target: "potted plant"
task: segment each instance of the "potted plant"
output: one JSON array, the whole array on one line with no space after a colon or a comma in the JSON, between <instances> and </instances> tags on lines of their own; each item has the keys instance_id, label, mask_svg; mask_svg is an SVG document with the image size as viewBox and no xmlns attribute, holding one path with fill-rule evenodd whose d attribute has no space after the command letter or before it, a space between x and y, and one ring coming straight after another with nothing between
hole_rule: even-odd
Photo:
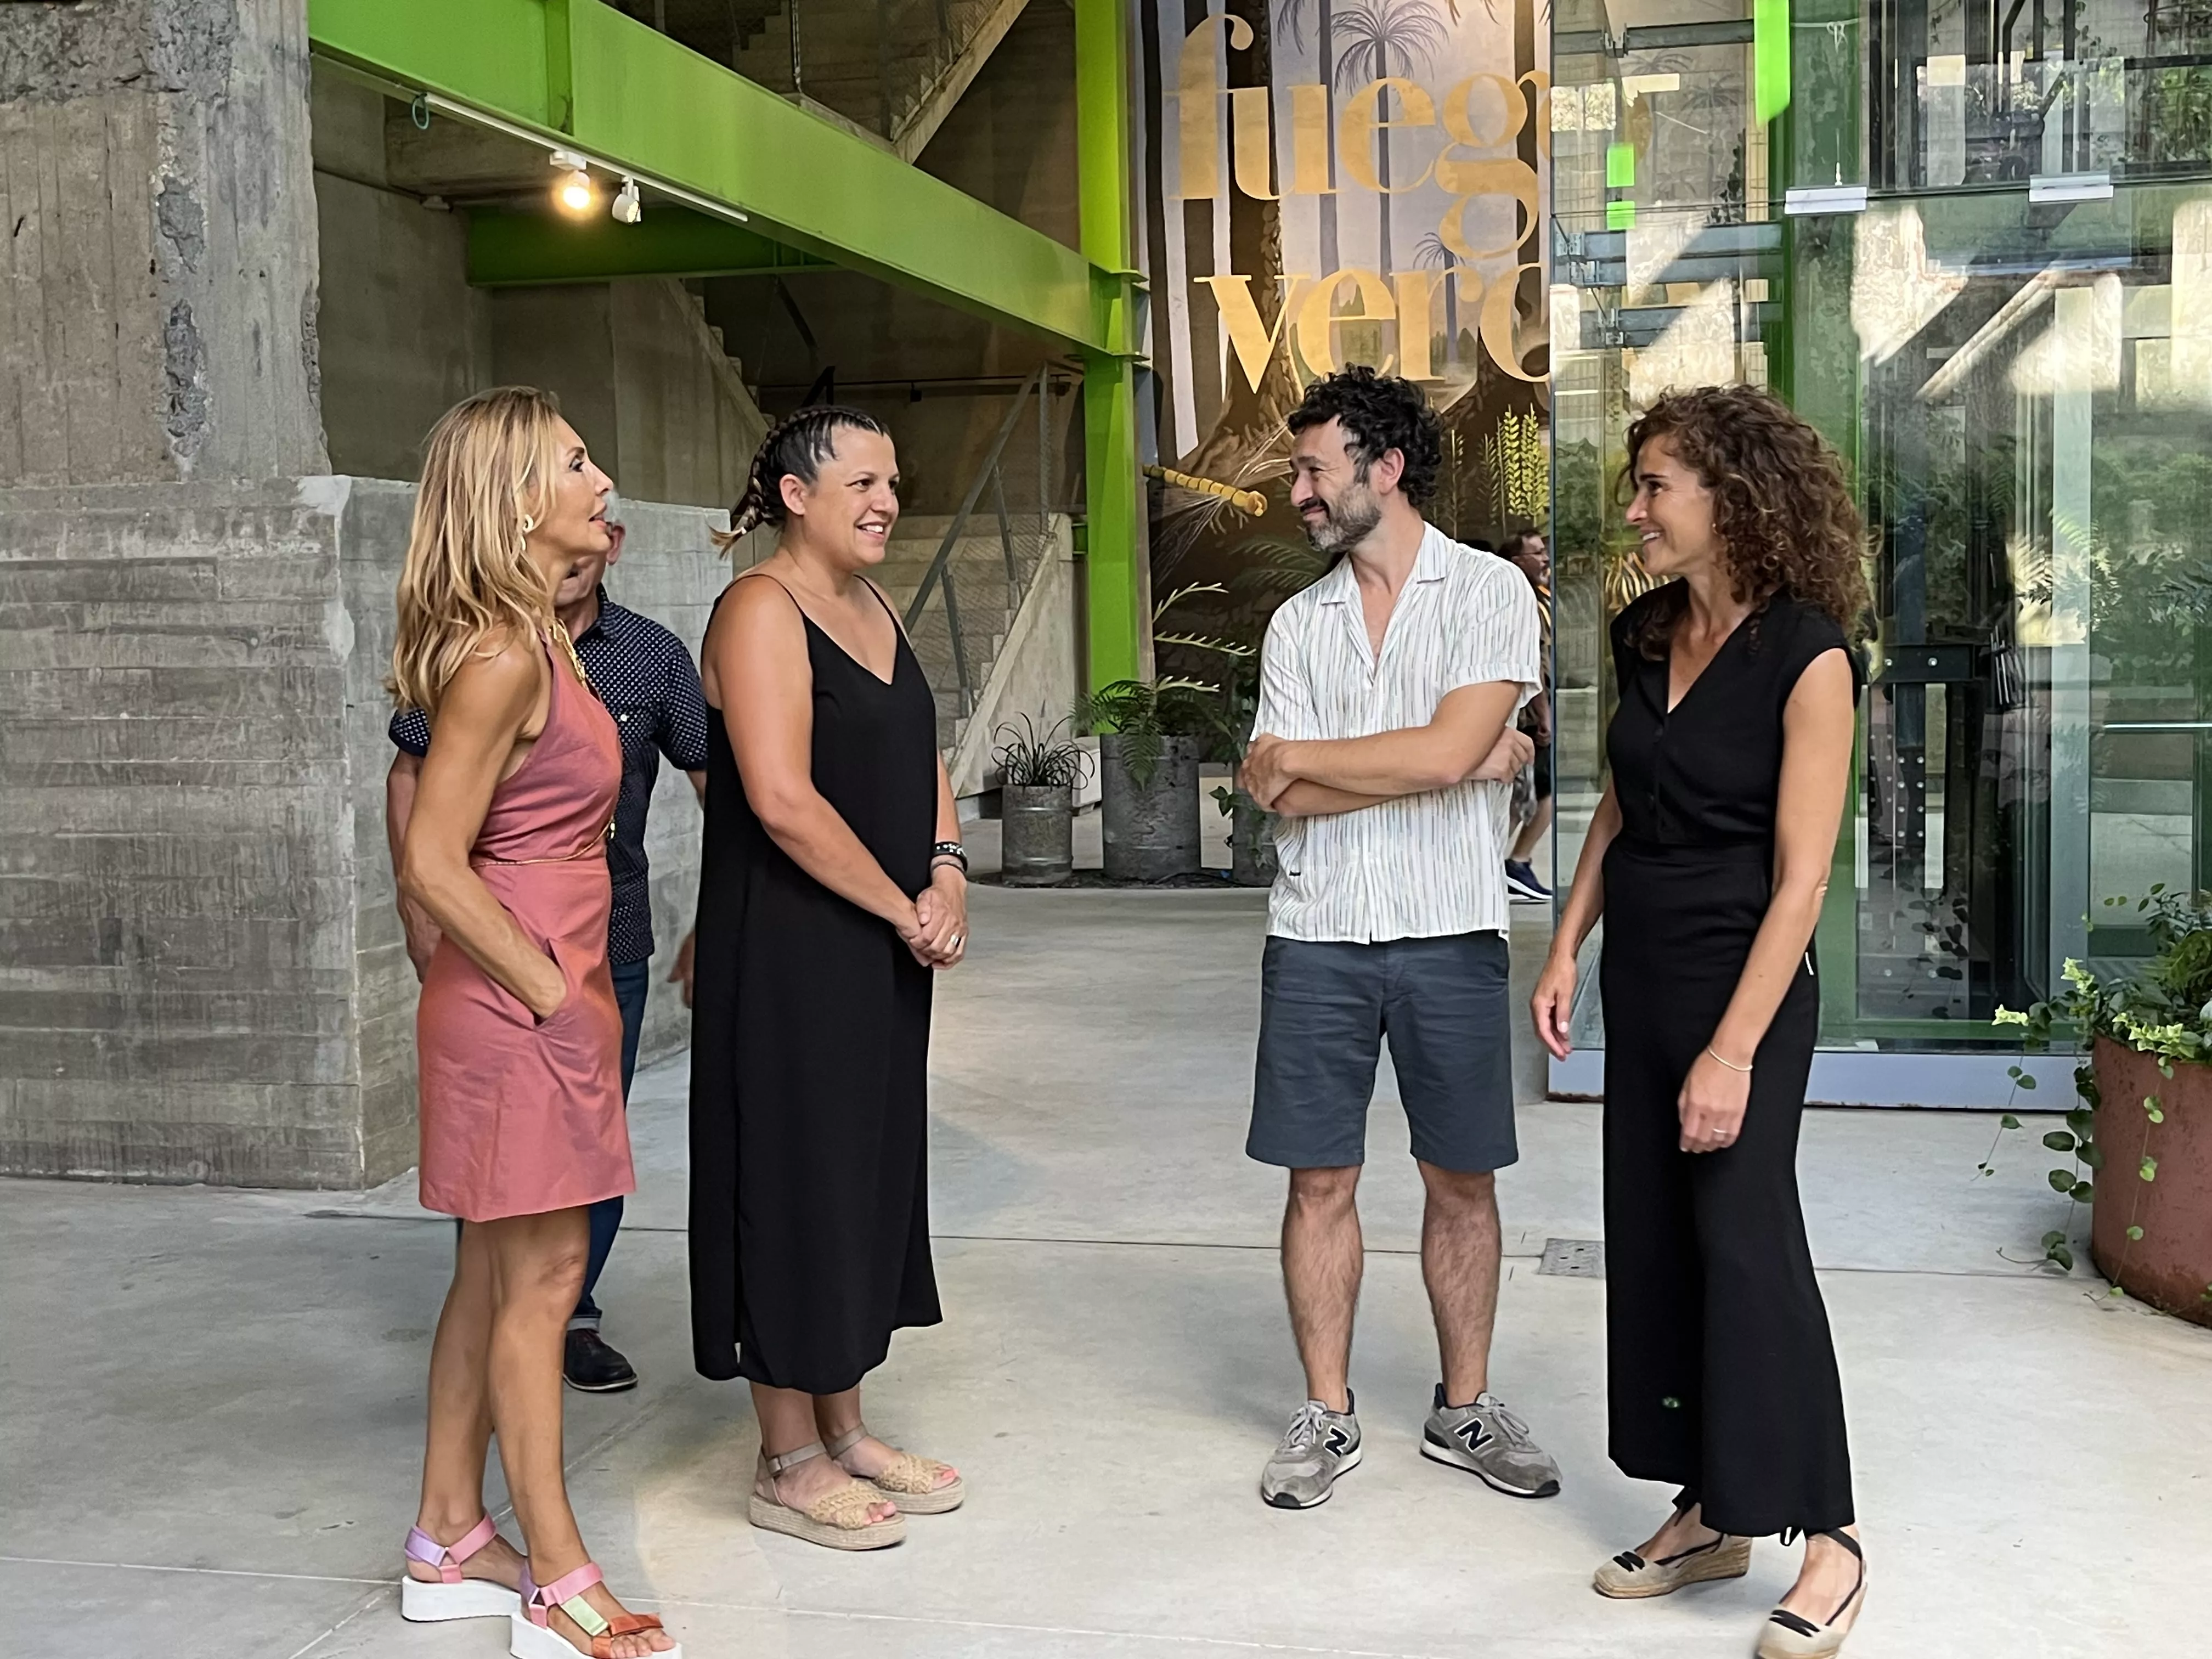
<instances>
[{"instance_id":1,"label":"potted plant","mask_svg":"<svg viewBox=\"0 0 2212 1659\"><path fill-rule=\"evenodd\" d=\"M2145 919L2154 952L2135 972L2102 979L2071 959L2063 965L2064 992L2022 1012L1999 1008L1997 1022L2023 1027L2026 1046L2040 1052L2060 1021L2069 1022L2091 1050L2075 1073L2081 1103L2043 1142L2075 1162L2049 1172L2050 1185L2075 1202L2092 1202L2092 1259L2114 1287L2166 1312L2212 1326L2212 895L2172 892L2160 884L2136 905ZM2070 1269L2072 1254L2063 1227L2043 1237L2046 1259ZM2014 1080L2032 1088L2033 1081L2014 1068Z\"/></svg>"},{"instance_id":2,"label":"potted plant","mask_svg":"<svg viewBox=\"0 0 2212 1659\"><path fill-rule=\"evenodd\" d=\"M1237 885L1263 887L1273 885L1278 869L1274 835L1276 815L1262 807L1240 787L1232 774L1231 782L1210 792L1221 813L1231 819L1231 879ZM1235 663L1227 687L1227 760L1239 768L1250 739L1257 706L1258 666L1256 656L1249 654Z\"/></svg>"},{"instance_id":3,"label":"potted plant","mask_svg":"<svg viewBox=\"0 0 2212 1659\"><path fill-rule=\"evenodd\" d=\"M1198 769L1219 720L1211 699L1218 688L1201 682L1170 677L1150 682L1127 679L1110 683L1076 702L1075 722L1098 733L1104 873L1117 879L1158 881L1198 871L1200 866Z\"/></svg>"},{"instance_id":4,"label":"potted plant","mask_svg":"<svg viewBox=\"0 0 2212 1659\"><path fill-rule=\"evenodd\" d=\"M1068 733L1068 721L1062 720L1040 732L1029 716L996 727L994 755L1001 774L1002 878L1011 886L1046 886L1065 882L1073 872L1073 797L1089 769L1090 756Z\"/></svg>"}]
</instances>

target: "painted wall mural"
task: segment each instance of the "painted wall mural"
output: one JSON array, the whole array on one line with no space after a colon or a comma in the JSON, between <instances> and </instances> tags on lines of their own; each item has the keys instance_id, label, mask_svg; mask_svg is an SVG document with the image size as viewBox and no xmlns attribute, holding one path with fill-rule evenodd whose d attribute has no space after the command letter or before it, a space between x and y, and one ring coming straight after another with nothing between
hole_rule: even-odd
<instances>
[{"instance_id":1,"label":"painted wall mural","mask_svg":"<svg viewBox=\"0 0 2212 1659\"><path fill-rule=\"evenodd\" d=\"M1172 470L1262 494L1268 510L1252 516L1218 493L1155 480L1152 562L1164 668L1206 676L1206 651L1177 640L1255 641L1266 615L1305 568L1302 534L1287 503L1285 416L1311 379L1358 362L1422 382L1447 424L1447 475L1431 516L1461 538L1492 538L1548 512L1546 248L1551 116L1548 0L1138 0L1143 39L1145 228L1158 458Z\"/></svg>"}]
</instances>

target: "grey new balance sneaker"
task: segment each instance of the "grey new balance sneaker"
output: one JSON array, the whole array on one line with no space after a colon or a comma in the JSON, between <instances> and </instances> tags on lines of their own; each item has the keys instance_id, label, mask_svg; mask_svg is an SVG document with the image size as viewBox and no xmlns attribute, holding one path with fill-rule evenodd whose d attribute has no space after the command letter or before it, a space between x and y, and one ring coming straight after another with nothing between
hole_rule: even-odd
<instances>
[{"instance_id":1,"label":"grey new balance sneaker","mask_svg":"<svg viewBox=\"0 0 2212 1659\"><path fill-rule=\"evenodd\" d=\"M1335 1413L1319 1401L1310 1400L1297 1411L1265 1468L1260 1482L1262 1498L1273 1507L1297 1510L1315 1507L1329 1498L1336 1478L1360 1463L1360 1430L1352 1412ZM1347 1406L1357 1406L1348 1394Z\"/></svg>"},{"instance_id":2,"label":"grey new balance sneaker","mask_svg":"<svg viewBox=\"0 0 2212 1659\"><path fill-rule=\"evenodd\" d=\"M1447 1407L1441 1384L1437 1386L1432 1411L1425 1425L1421 1450L1425 1457L1474 1473L1493 1489L1515 1497L1534 1498L1556 1495L1560 1489L1559 1470L1553 1458L1533 1443L1528 1426L1493 1395L1485 1392L1471 1406Z\"/></svg>"}]
</instances>

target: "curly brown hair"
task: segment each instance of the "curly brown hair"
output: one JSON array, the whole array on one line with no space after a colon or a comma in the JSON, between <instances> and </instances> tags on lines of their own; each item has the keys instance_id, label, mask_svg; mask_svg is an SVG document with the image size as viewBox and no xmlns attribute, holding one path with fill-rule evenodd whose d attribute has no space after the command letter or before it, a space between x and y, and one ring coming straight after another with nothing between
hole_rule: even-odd
<instances>
[{"instance_id":1,"label":"curly brown hair","mask_svg":"<svg viewBox=\"0 0 2212 1659\"><path fill-rule=\"evenodd\" d=\"M1872 603L1865 570L1868 541L1838 456L1817 432L1773 395L1759 388L1735 386L1699 388L1664 396L1629 427L1620 489L1632 493L1638 458L1645 444L1663 438L1714 495L1714 526L1737 598L1758 608L1779 593L1826 613L1854 641L1868 632ZM1686 590L1674 583L1674 597L1649 605L1634 639L1645 657L1663 658L1686 605Z\"/></svg>"}]
</instances>

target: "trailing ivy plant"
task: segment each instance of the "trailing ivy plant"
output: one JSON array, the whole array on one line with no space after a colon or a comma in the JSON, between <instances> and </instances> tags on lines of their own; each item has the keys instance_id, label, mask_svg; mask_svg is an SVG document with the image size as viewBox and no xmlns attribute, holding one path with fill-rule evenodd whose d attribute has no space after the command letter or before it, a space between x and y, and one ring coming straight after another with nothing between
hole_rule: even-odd
<instances>
[{"instance_id":1,"label":"trailing ivy plant","mask_svg":"<svg viewBox=\"0 0 2212 1659\"><path fill-rule=\"evenodd\" d=\"M2087 1204L2094 1198L2096 1178L2108 1168L2110 1152L2094 1136L2094 1114L2101 1101L2092 1059L2094 1039L2101 1036L2155 1059L2160 1076L2171 1080L2174 1065L2212 1063L2212 894L2191 894L2156 884L2134 907L2144 919L2154 948L2148 960L2133 972L2101 980L2081 963L2069 958L2062 968L2063 992L2022 1012L1999 1007L1994 1020L2020 1029L2025 1053L2046 1053L2057 1027L2070 1026L2083 1050L2073 1073L2079 1104L2066 1115L2066 1127L2044 1133L2044 1146L2073 1161L2047 1172L2050 1187L2073 1204ZM2142 1183L2155 1181L2159 1166L2148 1152L2149 1127L2164 1121L2166 1109L2161 1095L2143 1097L2144 1137L2133 1152L2133 1172ZM2044 1259L2069 1273L2075 1264L2065 1227L2043 1236ZM2008 1069L2016 1091L2034 1090L2035 1078L2016 1065ZM2136 1187L2125 1235L2130 1245L2144 1236L2134 1219L2142 1193ZM1998 1138L2023 1126L2009 1111L2001 1117ZM1979 1169L1984 1175L1993 1174L1994 1142ZM2128 899L2109 898L2107 908L2125 906Z\"/></svg>"}]
</instances>

